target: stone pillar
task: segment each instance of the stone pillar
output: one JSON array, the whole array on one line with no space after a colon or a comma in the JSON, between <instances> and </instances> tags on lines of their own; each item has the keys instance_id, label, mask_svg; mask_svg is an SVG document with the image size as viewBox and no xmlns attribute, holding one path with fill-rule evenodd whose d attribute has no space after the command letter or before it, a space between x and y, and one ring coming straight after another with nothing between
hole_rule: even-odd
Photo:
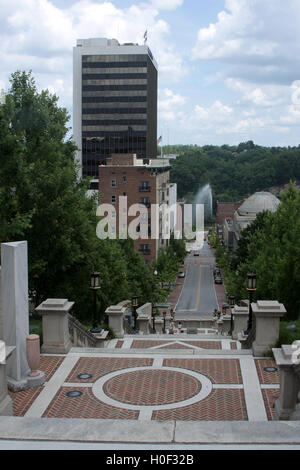
<instances>
[{"instance_id":1,"label":"stone pillar","mask_svg":"<svg viewBox=\"0 0 300 470\"><path fill-rule=\"evenodd\" d=\"M155 317L155 325L156 333L158 334L162 334L163 332L163 324L164 322L162 318L157 317L156 319Z\"/></svg>"},{"instance_id":2,"label":"stone pillar","mask_svg":"<svg viewBox=\"0 0 300 470\"><path fill-rule=\"evenodd\" d=\"M28 289L28 275L27 244L26 240L21 242L1 243L2 298L3 326L3 339L6 344L10 346L15 346L14 350L8 359L7 364L7 376L8 386L11 390L16 391L27 389L27 376L29 369L26 354L26 338L29 333L29 312Z\"/></svg>"},{"instance_id":3,"label":"stone pillar","mask_svg":"<svg viewBox=\"0 0 300 470\"><path fill-rule=\"evenodd\" d=\"M137 314L137 327L139 331L140 334L144 334L145 335L150 334L150 322L152 322L152 305L151 303L147 303L137 308L136 312Z\"/></svg>"},{"instance_id":4,"label":"stone pillar","mask_svg":"<svg viewBox=\"0 0 300 470\"><path fill-rule=\"evenodd\" d=\"M217 324L218 334L222 335L223 327L223 319L221 316L220 319L217 320Z\"/></svg>"},{"instance_id":5,"label":"stone pillar","mask_svg":"<svg viewBox=\"0 0 300 470\"><path fill-rule=\"evenodd\" d=\"M46 301L41 303L35 310L42 315L43 335L43 344L41 349L42 353L53 353L64 354L68 352L72 346L70 338L68 320L68 314L75 302L70 302L66 299L47 299Z\"/></svg>"},{"instance_id":6,"label":"stone pillar","mask_svg":"<svg viewBox=\"0 0 300 470\"><path fill-rule=\"evenodd\" d=\"M256 330L255 340L252 345L253 355L256 356L261 356L269 352L272 347L276 344L279 338L280 318L284 316L286 312L284 306L276 301L257 301L257 303L252 303L252 311L255 316Z\"/></svg>"},{"instance_id":7,"label":"stone pillar","mask_svg":"<svg viewBox=\"0 0 300 470\"><path fill-rule=\"evenodd\" d=\"M123 338L124 336L124 329L123 324L125 313L127 309L126 306L118 305L114 306L111 306L106 309L105 313L108 317L108 321L109 329L110 327L113 331L116 338Z\"/></svg>"},{"instance_id":8,"label":"stone pillar","mask_svg":"<svg viewBox=\"0 0 300 470\"><path fill-rule=\"evenodd\" d=\"M7 380L6 371L6 362L8 358L13 352L15 348L13 347L6 347L4 341L0 340L0 416L13 416L13 409L12 400L8 394Z\"/></svg>"},{"instance_id":9,"label":"stone pillar","mask_svg":"<svg viewBox=\"0 0 300 470\"><path fill-rule=\"evenodd\" d=\"M292 345L282 345L281 349L273 349L273 352L276 363L280 369L280 395L275 404L275 420L300 420L300 361L293 356L295 349ZM298 359L300 354L300 348L298 344Z\"/></svg>"},{"instance_id":10,"label":"stone pillar","mask_svg":"<svg viewBox=\"0 0 300 470\"><path fill-rule=\"evenodd\" d=\"M146 316L139 315L137 319L137 327L139 331L139 334L146 335L150 334L149 321L150 321L148 316L144 315Z\"/></svg>"},{"instance_id":11,"label":"stone pillar","mask_svg":"<svg viewBox=\"0 0 300 470\"><path fill-rule=\"evenodd\" d=\"M222 334L227 335L229 334L230 330L231 323L231 319L230 316L226 315L224 315L222 319L223 323L222 328Z\"/></svg>"},{"instance_id":12,"label":"stone pillar","mask_svg":"<svg viewBox=\"0 0 300 470\"><path fill-rule=\"evenodd\" d=\"M247 330L247 326L249 313L249 309L250 308L241 306L235 305L232 311L233 317L233 327L232 338L236 340L238 339L238 334Z\"/></svg>"}]
</instances>

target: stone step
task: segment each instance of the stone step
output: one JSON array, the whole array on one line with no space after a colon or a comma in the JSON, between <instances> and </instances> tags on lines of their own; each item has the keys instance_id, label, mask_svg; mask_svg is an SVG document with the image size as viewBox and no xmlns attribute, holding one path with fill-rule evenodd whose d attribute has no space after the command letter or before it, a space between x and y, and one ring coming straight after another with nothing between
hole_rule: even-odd
<instances>
[{"instance_id":1,"label":"stone step","mask_svg":"<svg viewBox=\"0 0 300 470\"><path fill-rule=\"evenodd\" d=\"M165 348L161 349L130 349L114 348L116 349L108 348L75 348L75 347L70 350L70 353L83 354L90 354L99 356L104 355L120 356L125 355L130 355L145 356L149 355L172 356L170 357L179 356L210 356L237 356L252 355L252 350L242 349L231 350L227 349L190 349L192 348L184 349L169 349Z\"/></svg>"}]
</instances>

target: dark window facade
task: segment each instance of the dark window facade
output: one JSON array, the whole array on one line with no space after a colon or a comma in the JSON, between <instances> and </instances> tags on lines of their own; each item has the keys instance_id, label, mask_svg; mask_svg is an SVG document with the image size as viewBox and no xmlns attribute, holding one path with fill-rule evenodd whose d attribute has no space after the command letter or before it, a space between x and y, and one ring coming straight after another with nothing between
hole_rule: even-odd
<instances>
[{"instance_id":1,"label":"dark window facade","mask_svg":"<svg viewBox=\"0 0 300 470\"><path fill-rule=\"evenodd\" d=\"M114 153L124 154L133 153L139 158L156 158L157 146L157 71L149 56L145 54L135 55L118 54L114 55L82 55L82 160L84 177L98 177L98 164L105 164L107 158Z\"/></svg>"}]
</instances>

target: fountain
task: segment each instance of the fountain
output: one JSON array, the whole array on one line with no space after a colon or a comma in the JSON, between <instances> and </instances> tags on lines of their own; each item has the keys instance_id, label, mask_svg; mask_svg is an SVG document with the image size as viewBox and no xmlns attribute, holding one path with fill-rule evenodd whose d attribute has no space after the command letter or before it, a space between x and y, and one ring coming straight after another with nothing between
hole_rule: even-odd
<instances>
[{"instance_id":1,"label":"fountain","mask_svg":"<svg viewBox=\"0 0 300 470\"><path fill-rule=\"evenodd\" d=\"M200 187L195 197L194 196L193 204L204 204L204 214L205 220L207 220L211 218L212 214L212 191L209 183Z\"/></svg>"}]
</instances>

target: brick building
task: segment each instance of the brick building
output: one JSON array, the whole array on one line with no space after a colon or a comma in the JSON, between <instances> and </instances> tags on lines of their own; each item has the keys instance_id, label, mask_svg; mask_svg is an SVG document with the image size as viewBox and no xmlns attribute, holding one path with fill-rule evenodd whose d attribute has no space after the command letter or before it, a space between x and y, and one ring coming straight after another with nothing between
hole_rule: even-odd
<instances>
[{"instance_id":1,"label":"brick building","mask_svg":"<svg viewBox=\"0 0 300 470\"><path fill-rule=\"evenodd\" d=\"M152 263L156 259L159 248L163 248L169 245L169 240L163 238L164 227L162 213L155 212L154 205L166 204L169 208L170 200L170 191L171 185L169 180L170 174L170 167L168 161L159 159L147 160L137 159L135 155L131 154L113 154L107 160L105 165L99 165L99 204L111 204L115 207L116 213L116 233L119 235L124 232L126 237L128 229L131 224L140 215L139 208L145 212L141 216L144 226L141 227L137 225L136 236L140 238L134 240L135 249L140 253L147 264ZM167 217L167 222L170 223L170 213ZM126 196L128 201L122 200L122 196ZM132 208L130 207L137 203L139 206Z\"/></svg>"},{"instance_id":2,"label":"brick building","mask_svg":"<svg viewBox=\"0 0 300 470\"><path fill-rule=\"evenodd\" d=\"M240 207L244 200L242 200L235 202L221 202L217 201L217 213L216 224L217 232L221 240L227 247L231 247L232 243L230 231L231 226L234 213Z\"/></svg>"},{"instance_id":3,"label":"brick building","mask_svg":"<svg viewBox=\"0 0 300 470\"><path fill-rule=\"evenodd\" d=\"M78 39L73 51L73 127L74 139L78 148L76 158L82 167L79 176L86 177L92 177L91 189L96 189L98 185L98 165L104 163L109 156L114 153L124 154L133 153L142 159L147 157L156 158L157 154L157 91L158 69L157 64L148 46L130 43L120 44L116 39L100 38L91 38L87 39Z\"/></svg>"}]
</instances>

